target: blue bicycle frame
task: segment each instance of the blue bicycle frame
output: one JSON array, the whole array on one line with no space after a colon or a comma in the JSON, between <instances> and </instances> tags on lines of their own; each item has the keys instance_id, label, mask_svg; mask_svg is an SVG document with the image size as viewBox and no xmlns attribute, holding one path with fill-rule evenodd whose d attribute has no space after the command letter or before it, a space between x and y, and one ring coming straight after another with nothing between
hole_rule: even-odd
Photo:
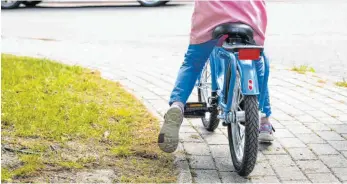
<instances>
[{"instance_id":1,"label":"blue bicycle frame","mask_svg":"<svg viewBox=\"0 0 347 184\"><path fill-rule=\"evenodd\" d=\"M230 123L227 117L231 109L233 101L233 94L236 76L237 69L240 75L241 85L241 93L244 95L257 95L259 103L259 110L262 111L264 106L265 97L267 84L269 75L269 61L262 50L260 54L261 58L257 61L247 60L239 60L238 53L235 53L228 51L222 47L215 47L211 54L209 59L210 61L212 84L212 92L217 92L218 98L218 103L219 107L223 110L223 114L218 118L225 120L226 123ZM259 62L262 58L264 62L264 76L262 86L258 86L258 79L256 67L254 62ZM199 77L198 86L200 83L200 79Z\"/></svg>"}]
</instances>

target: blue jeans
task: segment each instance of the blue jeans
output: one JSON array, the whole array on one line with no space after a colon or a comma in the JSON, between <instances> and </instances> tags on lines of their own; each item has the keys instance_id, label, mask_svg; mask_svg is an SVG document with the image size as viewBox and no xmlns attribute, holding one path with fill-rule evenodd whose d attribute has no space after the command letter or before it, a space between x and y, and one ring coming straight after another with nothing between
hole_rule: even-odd
<instances>
[{"instance_id":1,"label":"blue jeans","mask_svg":"<svg viewBox=\"0 0 347 184\"><path fill-rule=\"evenodd\" d=\"M211 53L219 40L212 40L207 42L200 44L189 45L187 53L185 55L185 59L179 71L174 88L171 94L169 103L170 105L174 102L181 102L185 105L194 87L198 77L203 69L203 68ZM256 62L257 73L259 86L263 86L262 85L264 74L264 65L262 60ZM266 90L264 106L263 111L268 118L271 114L271 110L268 90Z\"/></svg>"}]
</instances>

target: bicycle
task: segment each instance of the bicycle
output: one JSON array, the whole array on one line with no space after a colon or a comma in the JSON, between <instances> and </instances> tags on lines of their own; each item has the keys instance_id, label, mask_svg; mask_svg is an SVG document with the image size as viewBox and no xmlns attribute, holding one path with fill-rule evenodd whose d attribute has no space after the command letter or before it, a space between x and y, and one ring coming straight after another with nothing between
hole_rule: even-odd
<instances>
[{"instance_id":1,"label":"bicycle","mask_svg":"<svg viewBox=\"0 0 347 184\"><path fill-rule=\"evenodd\" d=\"M227 34L227 37L221 46L216 46L210 56L196 84L198 91L198 102L187 103L185 107L185 112L184 116L188 118L201 118L204 126L209 131L214 131L222 120L224 126L227 126L228 137L231 156L234 167L239 175L246 176L250 174L253 170L257 159L259 127L261 112L265 98L265 92L269 74L269 63L262 46L257 46L253 37L253 30L250 26L240 23L223 24L215 28L213 32L213 38L218 39ZM263 86L258 86L258 81L255 63L261 59L264 61L265 72L263 80Z\"/></svg>"}]
</instances>

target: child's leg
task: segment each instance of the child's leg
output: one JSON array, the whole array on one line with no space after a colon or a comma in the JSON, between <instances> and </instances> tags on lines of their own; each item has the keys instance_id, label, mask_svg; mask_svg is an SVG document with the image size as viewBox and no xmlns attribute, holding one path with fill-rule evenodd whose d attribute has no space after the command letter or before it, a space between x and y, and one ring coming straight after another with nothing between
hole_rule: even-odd
<instances>
[{"instance_id":1,"label":"child's leg","mask_svg":"<svg viewBox=\"0 0 347 184\"><path fill-rule=\"evenodd\" d=\"M262 89L263 81L264 80L265 68L263 59L256 61L256 63L257 74L259 89L260 87L260 92L263 92L261 91L266 90L264 94L265 95L263 111L262 113L263 113L267 116L265 117L270 117L271 113L271 108L270 104L269 91L268 86L265 86L265 89Z\"/></svg>"},{"instance_id":2,"label":"child's leg","mask_svg":"<svg viewBox=\"0 0 347 184\"><path fill-rule=\"evenodd\" d=\"M261 60L257 61L256 64L257 74L259 87L261 91L266 90L264 94L265 96L264 105L262 113L263 113L267 116L266 117L261 119L260 131L259 138L260 141L273 141L273 128L270 122L269 123L269 118L271 114L271 108L270 104L269 91L268 86L265 86L265 89L262 89L263 82L264 78L265 71L264 70L264 62L262 58Z\"/></svg>"},{"instance_id":3,"label":"child's leg","mask_svg":"<svg viewBox=\"0 0 347 184\"><path fill-rule=\"evenodd\" d=\"M185 59L179 71L173 91L172 91L169 103L171 107L169 109L165 115L165 120L160 132L158 139L158 143L161 150L169 153L174 152L177 148L179 140L179 132L180 126L183 120L184 106L194 87L198 77L202 70L210 54L217 43L216 39L205 43L194 45L189 45L187 53L185 55Z\"/></svg>"},{"instance_id":4,"label":"child's leg","mask_svg":"<svg viewBox=\"0 0 347 184\"><path fill-rule=\"evenodd\" d=\"M217 45L217 40L212 40L201 44L193 45L189 45L187 53L185 54L185 58L184 62L180 68L176 82L173 90L171 94L169 104L171 105L175 102L180 102L185 104L189 97L194 87L198 77L202 70L213 49Z\"/></svg>"}]
</instances>

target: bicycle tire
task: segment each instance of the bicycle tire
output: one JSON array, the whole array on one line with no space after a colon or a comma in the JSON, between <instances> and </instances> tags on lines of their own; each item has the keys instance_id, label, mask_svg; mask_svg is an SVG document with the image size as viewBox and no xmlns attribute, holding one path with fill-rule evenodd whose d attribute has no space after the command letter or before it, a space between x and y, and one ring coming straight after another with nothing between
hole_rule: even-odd
<instances>
[{"instance_id":1,"label":"bicycle tire","mask_svg":"<svg viewBox=\"0 0 347 184\"><path fill-rule=\"evenodd\" d=\"M210 112L210 116L209 118L203 117L201 119L204 126L206 130L212 132L217 128L219 124L219 120L217 116L218 116L219 112L217 109L217 107L212 107L212 111ZM203 102L202 99L202 94L201 89L198 89L198 100L199 102Z\"/></svg>"},{"instance_id":2,"label":"bicycle tire","mask_svg":"<svg viewBox=\"0 0 347 184\"><path fill-rule=\"evenodd\" d=\"M229 145L232 161L235 169L238 174L242 176L248 176L253 170L256 163L257 157L258 147L259 125L258 101L257 96L253 95L248 96L244 96L243 106L245 113L245 139L244 152L243 157L241 163L237 160L233 142L231 132L232 132L230 123L228 126L228 135Z\"/></svg>"},{"instance_id":3,"label":"bicycle tire","mask_svg":"<svg viewBox=\"0 0 347 184\"><path fill-rule=\"evenodd\" d=\"M23 4L27 7L34 7L40 3L42 2L40 1L23 1Z\"/></svg>"},{"instance_id":4,"label":"bicycle tire","mask_svg":"<svg viewBox=\"0 0 347 184\"><path fill-rule=\"evenodd\" d=\"M212 107L209 118L203 117L201 118L203 125L207 131L213 132L218 126L220 121L218 118L218 116L219 112L217 108L217 104L214 104ZM201 88L198 88L198 101L201 102L206 102L204 101L203 100L203 96ZM200 81L204 80L203 79L203 77L207 71L206 67L209 67L209 62L208 60L205 66L205 68L203 71L204 73L202 73ZM210 92L211 98L212 96L212 92L211 94ZM217 96L213 96L215 99L216 97ZM205 103L210 103L208 102L207 102ZM211 80L210 82L212 82Z\"/></svg>"}]
</instances>

